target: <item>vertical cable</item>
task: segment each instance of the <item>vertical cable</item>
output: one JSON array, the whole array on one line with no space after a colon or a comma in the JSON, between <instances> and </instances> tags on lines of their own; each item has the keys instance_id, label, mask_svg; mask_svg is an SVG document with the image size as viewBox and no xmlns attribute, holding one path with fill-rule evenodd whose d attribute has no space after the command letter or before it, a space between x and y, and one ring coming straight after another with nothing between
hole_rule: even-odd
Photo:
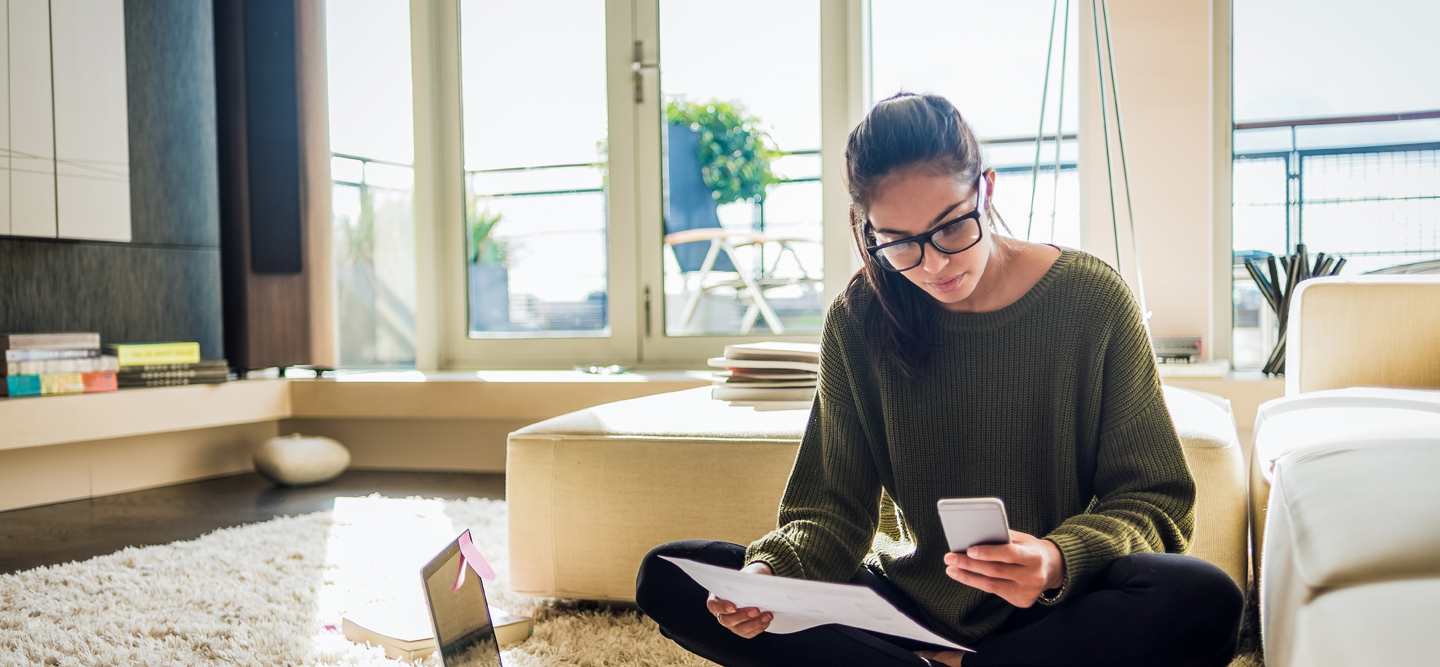
<instances>
[{"instance_id":1,"label":"vertical cable","mask_svg":"<svg viewBox=\"0 0 1440 667\"><path fill-rule=\"evenodd\" d=\"M1127 212L1132 240L1133 261L1136 273L1137 289L1142 317L1148 337L1150 313L1147 308L1141 265L1138 234L1134 218L1130 183L1128 179L1128 167L1125 146L1123 138L1123 119L1120 106L1118 87L1118 80L1115 69L1113 54L1113 43L1108 12L1108 0L1101 0L1105 29L1106 50L1108 61L1112 92L1112 100L1115 111L1121 168L1127 206Z\"/></svg>"},{"instance_id":2,"label":"vertical cable","mask_svg":"<svg viewBox=\"0 0 1440 667\"><path fill-rule=\"evenodd\" d=\"M1058 209L1058 188L1061 171L1061 152L1063 137L1065 86L1065 76L1067 69L1068 43L1068 20L1070 12L1070 0L1065 0L1065 8L1064 21L1062 27L1062 57L1059 78L1060 92L1057 111L1057 120L1055 138L1055 160L1049 240L1054 243L1056 218Z\"/></svg>"},{"instance_id":3,"label":"vertical cable","mask_svg":"<svg viewBox=\"0 0 1440 667\"><path fill-rule=\"evenodd\" d=\"M1036 139L1034 164L1032 168L1032 188L1027 226L1026 240L1030 241L1033 222L1035 198L1038 181L1038 171L1043 141L1043 127L1048 95L1050 68L1052 61L1055 26L1055 20L1058 12L1059 0L1054 0L1052 7L1052 16L1047 47L1047 57L1042 86L1042 95ZM1068 0L1067 1L1067 18L1068 16ZM1056 142L1060 140L1057 134ZM1063 77L1061 83L1063 91Z\"/></svg>"},{"instance_id":4,"label":"vertical cable","mask_svg":"<svg viewBox=\"0 0 1440 667\"><path fill-rule=\"evenodd\" d=\"M1108 107L1106 102L1104 80L1104 67L1101 55L1101 45L1099 27L1100 18L1096 0L1091 0L1092 8L1092 25L1094 33L1094 39L1098 86L1099 90L1103 139L1105 150L1113 233L1116 255L1116 269L1123 279L1123 265L1118 230L1118 223L1114 189L1114 181L1108 127Z\"/></svg>"}]
</instances>

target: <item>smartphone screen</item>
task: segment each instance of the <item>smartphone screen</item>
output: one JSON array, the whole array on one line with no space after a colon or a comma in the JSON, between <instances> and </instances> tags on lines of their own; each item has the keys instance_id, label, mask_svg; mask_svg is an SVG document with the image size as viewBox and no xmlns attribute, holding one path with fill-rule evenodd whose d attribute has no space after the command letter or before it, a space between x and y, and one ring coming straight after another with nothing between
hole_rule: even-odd
<instances>
[{"instance_id":1,"label":"smartphone screen","mask_svg":"<svg viewBox=\"0 0 1440 667\"><path fill-rule=\"evenodd\" d=\"M946 536L949 550L953 552L964 552L972 546L990 544L1006 544L1010 542L1008 523L1005 513L1003 501L997 498L969 498L965 499L941 499L937 506Z\"/></svg>"}]
</instances>

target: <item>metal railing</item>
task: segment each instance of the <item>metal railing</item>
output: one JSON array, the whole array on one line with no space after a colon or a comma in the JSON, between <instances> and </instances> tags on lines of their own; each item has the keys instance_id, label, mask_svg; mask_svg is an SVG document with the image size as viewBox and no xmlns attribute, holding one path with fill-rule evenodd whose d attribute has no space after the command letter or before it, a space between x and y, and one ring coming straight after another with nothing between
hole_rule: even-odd
<instances>
[{"instance_id":1,"label":"metal railing","mask_svg":"<svg viewBox=\"0 0 1440 667\"><path fill-rule=\"evenodd\" d=\"M370 182L368 175L370 164L411 170L413 165L341 153L332 153L332 157L360 162L359 180L332 178L332 185L356 189L361 208L357 218L337 233L345 234L344 239L335 239L336 245L344 248L333 258L337 264L335 282L342 363L351 366L389 365L413 363L415 344L415 319L413 295L409 300L385 281L377 271L373 252L376 215L374 202L377 191L399 194L411 192L408 188L379 185ZM378 339L382 333L394 340L401 350L399 359L378 359L378 350L356 351L375 347L373 342L346 339L355 336ZM361 308L363 315L354 311L351 306Z\"/></svg>"},{"instance_id":2,"label":"metal railing","mask_svg":"<svg viewBox=\"0 0 1440 667\"><path fill-rule=\"evenodd\" d=\"M1299 243L1307 243L1306 215L1311 209L1359 204L1419 202L1440 199L1440 163L1435 162L1440 148L1440 140L1311 148L1300 148L1299 128L1440 119L1440 110L1418 112L1246 122L1234 124L1235 131L1274 129L1289 129L1290 147L1283 150L1237 151L1232 158L1237 162L1268 160L1283 161L1285 177L1283 196L1272 202L1255 202L1237 205L1252 206L1283 206L1285 213L1285 243L1287 250ZM1365 178L1355 172L1368 168L1373 171L1383 166L1412 165L1414 169L1432 172L1429 191L1398 195L1389 195L1372 192L1338 196L1307 197L1307 181L1344 171L1352 178ZM1337 252L1353 255L1425 255L1440 253L1440 237L1429 246L1379 249L1332 248ZM1432 239L1440 228L1440 219L1420 217L1401 223L1430 227ZM1316 173L1311 165L1331 168L1328 173Z\"/></svg>"}]
</instances>

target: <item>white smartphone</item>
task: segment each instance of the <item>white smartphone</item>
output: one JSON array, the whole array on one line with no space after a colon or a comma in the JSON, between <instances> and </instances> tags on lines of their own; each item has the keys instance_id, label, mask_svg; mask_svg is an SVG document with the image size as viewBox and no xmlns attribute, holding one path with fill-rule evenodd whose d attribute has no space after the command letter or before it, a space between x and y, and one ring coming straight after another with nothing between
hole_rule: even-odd
<instances>
[{"instance_id":1,"label":"white smartphone","mask_svg":"<svg viewBox=\"0 0 1440 667\"><path fill-rule=\"evenodd\" d=\"M1000 498L987 497L981 498L943 499L938 501L937 506L950 552L964 552L972 546L1010 543L1008 524L1003 502Z\"/></svg>"}]
</instances>

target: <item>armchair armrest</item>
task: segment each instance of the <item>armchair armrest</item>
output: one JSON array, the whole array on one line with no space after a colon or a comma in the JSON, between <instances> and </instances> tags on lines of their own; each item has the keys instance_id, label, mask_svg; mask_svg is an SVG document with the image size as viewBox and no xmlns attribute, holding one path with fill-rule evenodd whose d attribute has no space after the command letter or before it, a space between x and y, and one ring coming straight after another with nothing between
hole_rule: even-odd
<instances>
[{"instance_id":1,"label":"armchair armrest","mask_svg":"<svg viewBox=\"0 0 1440 667\"><path fill-rule=\"evenodd\" d=\"M1291 304L1290 323L1286 345L1286 395L1359 386L1440 388L1440 287L1440 276L1420 275L1371 275L1351 277L1318 278L1301 283Z\"/></svg>"}]
</instances>

